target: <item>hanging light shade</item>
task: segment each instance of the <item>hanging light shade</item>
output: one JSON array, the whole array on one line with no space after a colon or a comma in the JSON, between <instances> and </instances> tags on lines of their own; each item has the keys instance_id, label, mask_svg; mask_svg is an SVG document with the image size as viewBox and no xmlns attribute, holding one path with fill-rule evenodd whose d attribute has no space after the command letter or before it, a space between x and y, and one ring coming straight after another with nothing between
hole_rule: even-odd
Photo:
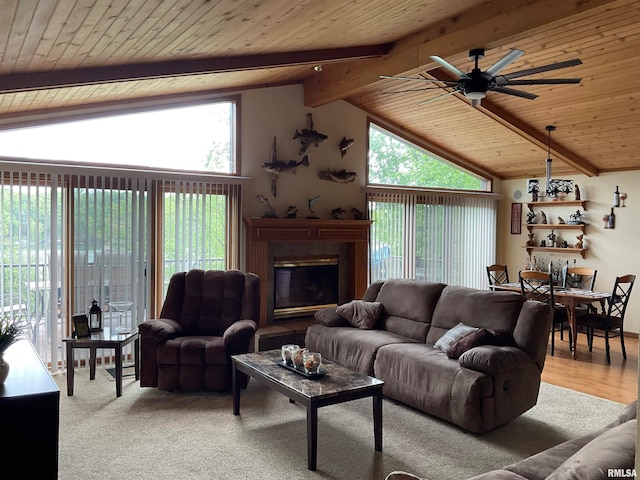
<instances>
[{"instance_id":1,"label":"hanging light shade","mask_svg":"<svg viewBox=\"0 0 640 480\"><path fill-rule=\"evenodd\" d=\"M544 128L548 131L548 153L546 161L546 189L545 196L550 197L555 197L557 194L557 189L553 182L551 178L552 170L552 160L550 152L551 138L551 132L557 128L552 125L548 125Z\"/></svg>"}]
</instances>

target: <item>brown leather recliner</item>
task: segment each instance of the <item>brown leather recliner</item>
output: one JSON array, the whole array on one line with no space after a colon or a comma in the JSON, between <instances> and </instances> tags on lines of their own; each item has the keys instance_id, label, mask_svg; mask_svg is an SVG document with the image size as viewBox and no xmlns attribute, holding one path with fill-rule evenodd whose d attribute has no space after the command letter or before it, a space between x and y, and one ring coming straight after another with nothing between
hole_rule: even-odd
<instances>
[{"instance_id":1,"label":"brown leather recliner","mask_svg":"<svg viewBox=\"0 0 640 480\"><path fill-rule=\"evenodd\" d=\"M141 343L140 376L140 387L156 387L163 390L202 391L225 391L231 388L231 355L248 352L253 337L257 329L260 307L260 280L257 275L236 270L193 270L174 274L170 280L164 304L159 318L146 321L139 325ZM243 375L240 379L242 387L246 386L247 377Z\"/></svg>"}]
</instances>

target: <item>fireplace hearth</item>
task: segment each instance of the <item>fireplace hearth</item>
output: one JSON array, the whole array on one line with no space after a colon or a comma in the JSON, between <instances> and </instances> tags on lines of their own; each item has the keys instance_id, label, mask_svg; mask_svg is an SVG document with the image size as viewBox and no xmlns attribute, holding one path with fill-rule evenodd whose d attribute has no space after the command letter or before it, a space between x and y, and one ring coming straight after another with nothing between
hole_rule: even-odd
<instances>
[{"instance_id":1,"label":"fireplace hearth","mask_svg":"<svg viewBox=\"0 0 640 480\"><path fill-rule=\"evenodd\" d=\"M248 217L243 219L246 230L246 271L255 273L261 278L261 313L259 327L262 328L293 319L301 319L312 317L314 312L326 304L340 304L362 296L368 285L368 252L370 220L285 219ZM301 286L295 292L295 305L286 306L277 296L276 288L290 274L277 272L291 269L285 265L291 261L313 262L319 259L337 260L337 265L294 267L302 277ZM337 271L337 293L328 281L329 276L333 277L333 271ZM327 294L325 300L316 295L322 290L323 297L329 291L336 293ZM322 272L316 268L329 269ZM302 294L305 286L309 289ZM293 300L290 292L289 303Z\"/></svg>"}]
</instances>

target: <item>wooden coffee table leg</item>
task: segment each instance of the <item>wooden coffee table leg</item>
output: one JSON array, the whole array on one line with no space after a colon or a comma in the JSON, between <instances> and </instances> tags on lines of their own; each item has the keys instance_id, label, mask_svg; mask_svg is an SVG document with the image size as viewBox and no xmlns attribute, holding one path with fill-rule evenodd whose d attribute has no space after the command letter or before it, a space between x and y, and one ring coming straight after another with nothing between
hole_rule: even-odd
<instances>
[{"instance_id":1,"label":"wooden coffee table leg","mask_svg":"<svg viewBox=\"0 0 640 480\"><path fill-rule=\"evenodd\" d=\"M316 471L317 459L317 422L318 420L317 407L312 404L307 407L307 431L308 453L308 469L312 471Z\"/></svg>"},{"instance_id":2,"label":"wooden coffee table leg","mask_svg":"<svg viewBox=\"0 0 640 480\"><path fill-rule=\"evenodd\" d=\"M382 435L383 427L382 404L382 391L373 395L373 410L374 430L374 434L375 450L381 452L382 450Z\"/></svg>"}]
</instances>

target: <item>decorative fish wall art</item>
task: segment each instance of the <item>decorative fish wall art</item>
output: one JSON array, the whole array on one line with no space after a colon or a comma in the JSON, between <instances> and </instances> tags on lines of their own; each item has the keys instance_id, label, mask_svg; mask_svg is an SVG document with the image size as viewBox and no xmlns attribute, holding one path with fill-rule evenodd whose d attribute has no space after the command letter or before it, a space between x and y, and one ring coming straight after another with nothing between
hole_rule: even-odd
<instances>
[{"instance_id":1,"label":"decorative fish wall art","mask_svg":"<svg viewBox=\"0 0 640 480\"><path fill-rule=\"evenodd\" d=\"M315 131L313 125L312 114L307 114L307 128L301 130L300 132L296 129L293 139L301 141L301 146L298 153L299 155L303 155L311 144L313 144L317 147L321 143L327 140L328 136Z\"/></svg>"},{"instance_id":2,"label":"decorative fish wall art","mask_svg":"<svg viewBox=\"0 0 640 480\"><path fill-rule=\"evenodd\" d=\"M342 158L346 154L349 148L354 144L354 138L348 139L344 136L339 145L340 152Z\"/></svg>"},{"instance_id":3,"label":"decorative fish wall art","mask_svg":"<svg viewBox=\"0 0 640 480\"><path fill-rule=\"evenodd\" d=\"M291 160L287 162L283 161L277 160L276 137L274 137L271 155L271 161L263 163L262 166L263 170L272 175L271 184L271 192L275 198L277 195L277 180L280 174L290 172L295 173L296 169L301 166L309 167L309 162L307 154L299 161Z\"/></svg>"},{"instance_id":4,"label":"decorative fish wall art","mask_svg":"<svg viewBox=\"0 0 640 480\"><path fill-rule=\"evenodd\" d=\"M339 183L349 183L354 181L357 176L357 173L353 171L346 171L345 169L337 170L326 169L318 173L319 178L325 180L331 181Z\"/></svg>"}]
</instances>

